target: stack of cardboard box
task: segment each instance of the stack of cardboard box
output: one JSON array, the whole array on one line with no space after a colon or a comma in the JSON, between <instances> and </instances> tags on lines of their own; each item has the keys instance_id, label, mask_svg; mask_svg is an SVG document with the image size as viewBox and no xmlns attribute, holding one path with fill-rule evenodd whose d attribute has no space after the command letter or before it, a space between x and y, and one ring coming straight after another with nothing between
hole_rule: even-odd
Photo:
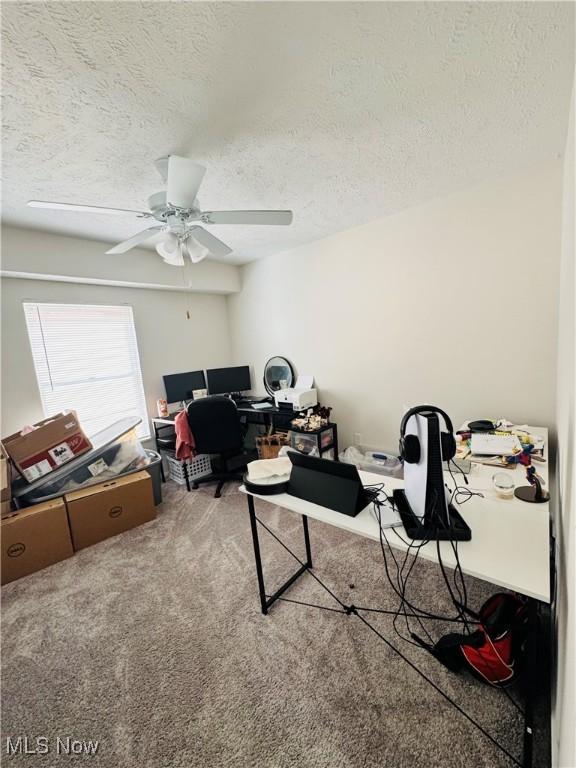
<instances>
[{"instance_id":1,"label":"stack of cardboard box","mask_svg":"<svg viewBox=\"0 0 576 768\"><path fill-rule=\"evenodd\" d=\"M0 477L2 484L1 561L1 584L10 582L65 559L77 551L151 520L156 516L151 477L147 472L141 471L67 494L62 497L13 512L10 507L10 466L5 454L0 457ZM30 433L13 435L3 441L4 448L15 466L29 481L48 473L90 449L90 443L82 431L74 414L61 414L53 419L40 422Z\"/></svg>"}]
</instances>

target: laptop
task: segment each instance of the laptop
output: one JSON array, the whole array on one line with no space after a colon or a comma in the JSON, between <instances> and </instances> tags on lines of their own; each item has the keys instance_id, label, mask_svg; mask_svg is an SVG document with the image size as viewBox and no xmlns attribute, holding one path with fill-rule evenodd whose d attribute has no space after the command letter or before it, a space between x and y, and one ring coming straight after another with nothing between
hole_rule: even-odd
<instances>
[{"instance_id":1,"label":"laptop","mask_svg":"<svg viewBox=\"0 0 576 768\"><path fill-rule=\"evenodd\" d=\"M356 465L324 459L290 451L288 456L292 464L291 473L287 493L307 501L320 505L349 516L355 516L376 499L378 491L364 489Z\"/></svg>"}]
</instances>

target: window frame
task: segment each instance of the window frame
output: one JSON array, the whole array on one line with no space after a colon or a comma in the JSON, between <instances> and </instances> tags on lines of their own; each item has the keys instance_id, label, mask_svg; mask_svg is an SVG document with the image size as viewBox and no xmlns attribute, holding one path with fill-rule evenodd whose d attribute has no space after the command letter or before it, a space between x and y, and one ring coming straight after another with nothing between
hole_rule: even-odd
<instances>
[{"instance_id":1,"label":"window frame","mask_svg":"<svg viewBox=\"0 0 576 768\"><path fill-rule=\"evenodd\" d=\"M134 429L142 433L137 435L140 442L144 442L151 439L150 419L142 369L134 309L130 303L118 303L87 301L71 301L39 300L26 298L21 300L31 357L42 407L45 419L57 412L49 404L46 398L47 389L42 385L43 373L39 369L35 353L33 339L27 311L27 305L36 311L38 326L42 334L42 321L39 310L42 306L61 307L93 307L101 309L109 308L128 310L129 316L126 322L129 332L129 342L133 359L132 375L135 380L135 385L140 391L140 395L142 410L139 414L142 422ZM92 382L107 382L128 377L120 376L104 376L100 378L89 377L72 381L67 381L63 386L88 384ZM45 350L43 364L47 368L49 378L50 364ZM87 434L91 437L101 430ZM58 389L58 384L52 390ZM73 403L70 408L74 408Z\"/></svg>"}]
</instances>

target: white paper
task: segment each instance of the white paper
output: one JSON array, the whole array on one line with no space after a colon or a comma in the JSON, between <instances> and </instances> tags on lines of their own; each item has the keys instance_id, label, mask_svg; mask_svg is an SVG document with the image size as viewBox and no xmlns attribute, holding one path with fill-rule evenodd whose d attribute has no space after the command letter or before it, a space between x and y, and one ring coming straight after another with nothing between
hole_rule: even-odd
<instances>
[{"instance_id":1,"label":"white paper","mask_svg":"<svg viewBox=\"0 0 576 768\"><path fill-rule=\"evenodd\" d=\"M94 478L103 472L108 469L108 465L105 460L101 457L92 464L88 465L88 470Z\"/></svg>"},{"instance_id":2,"label":"white paper","mask_svg":"<svg viewBox=\"0 0 576 768\"><path fill-rule=\"evenodd\" d=\"M471 444L470 446L472 454L493 456L497 455L510 456L520 453L522 449L519 439L516 435L498 435L482 433L473 433L471 437Z\"/></svg>"},{"instance_id":3,"label":"white paper","mask_svg":"<svg viewBox=\"0 0 576 768\"><path fill-rule=\"evenodd\" d=\"M56 464L58 466L59 466L75 458L75 455L66 442L64 442L47 451Z\"/></svg>"},{"instance_id":4,"label":"white paper","mask_svg":"<svg viewBox=\"0 0 576 768\"><path fill-rule=\"evenodd\" d=\"M310 375L298 375L296 383L294 387L295 390L308 390L313 388L314 381L314 377Z\"/></svg>"},{"instance_id":5,"label":"white paper","mask_svg":"<svg viewBox=\"0 0 576 768\"><path fill-rule=\"evenodd\" d=\"M52 471L52 467L48 460L43 460L23 470L23 473L28 482L32 482L47 474Z\"/></svg>"}]
</instances>

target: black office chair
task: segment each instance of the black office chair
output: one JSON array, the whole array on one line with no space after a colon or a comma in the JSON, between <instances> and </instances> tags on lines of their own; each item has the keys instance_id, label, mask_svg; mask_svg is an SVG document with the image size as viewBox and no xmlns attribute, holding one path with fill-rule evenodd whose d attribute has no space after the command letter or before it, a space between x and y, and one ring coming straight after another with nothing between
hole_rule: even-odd
<instances>
[{"instance_id":1,"label":"black office chair","mask_svg":"<svg viewBox=\"0 0 576 768\"><path fill-rule=\"evenodd\" d=\"M193 481L193 489L198 488L199 484L218 482L214 497L219 499L223 487L226 481L241 480L248 463L256 457L256 452L246 452L244 448L244 436L239 414L236 405L230 398L216 395L191 402L187 410L189 426L194 437L197 454L218 454L211 460L217 465L211 475Z\"/></svg>"}]
</instances>

